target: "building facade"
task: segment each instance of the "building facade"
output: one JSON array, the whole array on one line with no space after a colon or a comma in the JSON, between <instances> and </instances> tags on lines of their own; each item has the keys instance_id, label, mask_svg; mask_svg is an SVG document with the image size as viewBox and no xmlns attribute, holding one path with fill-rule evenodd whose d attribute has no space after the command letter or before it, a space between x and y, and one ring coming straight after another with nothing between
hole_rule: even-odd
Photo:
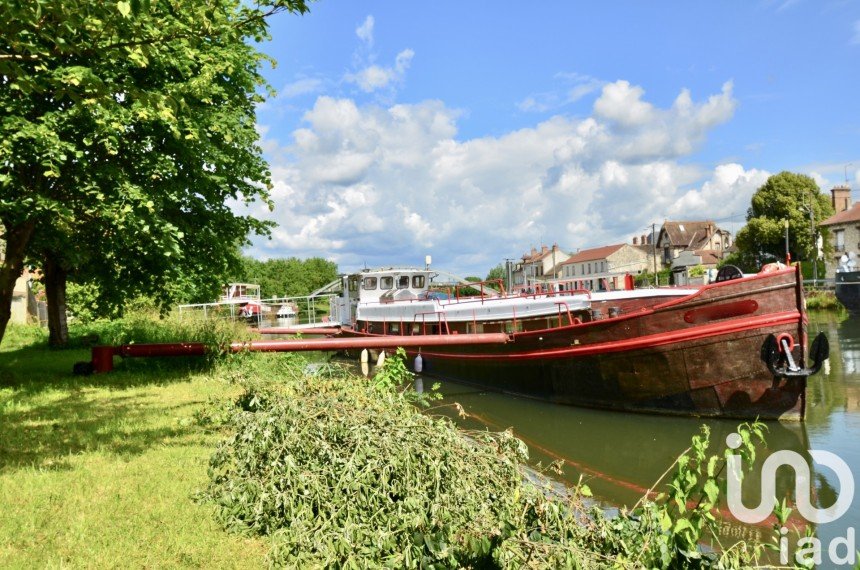
<instances>
[{"instance_id":1,"label":"building facade","mask_svg":"<svg viewBox=\"0 0 860 570\"><path fill-rule=\"evenodd\" d=\"M577 288L592 290L612 290L624 288L624 279L626 275L635 275L648 270L649 256L643 248L627 244L618 244L582 250L572 255L568 260L561 264L561 274L558 280Z\"/></svg>"},{"instance_id":2,"label":"building facade","mask_svg":"<svg viewBox=\"0 0 860 570\"><path fill-rule=\"evenodd\" d=\"M846 185L835 186L831 191L831 201L834 208L835 214L818 225L830 229L830 239L832 247L832 254L825 258L825 273L827 278L834 278L836 269L842 256L851 253L860 254L860 202L852 205L851 188Z\"/></svg>"},{"instance_id":3,"label":"building facade","mask_svg":"<svg viewBox=\"0 0 860 570\"><path fill-rule=\"evenodd\" d=\"M559 248L556 243L550 247L543 245L540 250L532 248L530 253L524 254L521 259L517 261L512 271L512 289L524 288L533 283L556 278L563 262L571 256Z\"/></svg>"}]
</instances>

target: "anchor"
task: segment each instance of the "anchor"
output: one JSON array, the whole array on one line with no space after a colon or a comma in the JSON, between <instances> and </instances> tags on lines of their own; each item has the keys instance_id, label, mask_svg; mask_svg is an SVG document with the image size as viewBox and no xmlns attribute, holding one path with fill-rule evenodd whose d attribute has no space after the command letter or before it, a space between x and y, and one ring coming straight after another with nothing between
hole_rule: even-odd
<instances>
[{"instance_id":1,"label":"anchor","mask_svg":"<svg viewBox=\"0 0 860 570\"><path fill-rule=\"evenodd\" d=\"M791 352L791 347L787 338L782 338L778 341L776 335L769 334L762 346L761 353L762 359L774 377L806 377L816 374L820 369L823 363L829 356L829 343L823 332L817 335L810 348L810 358L813 364L808 368L803 368L796 364Z\"/></svg>"}]
</instances>

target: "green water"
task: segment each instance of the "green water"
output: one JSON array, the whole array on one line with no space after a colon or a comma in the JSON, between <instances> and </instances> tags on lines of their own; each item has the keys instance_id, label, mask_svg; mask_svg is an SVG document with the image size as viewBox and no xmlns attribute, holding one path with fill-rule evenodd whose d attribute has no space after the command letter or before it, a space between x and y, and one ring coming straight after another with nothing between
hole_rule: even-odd
<instances>
[{"instance_id":1,"label":"green water","mask_svg":"<svg viewBox=\"0 0 860 570\"><path fill-rule=\"evenodd\" d=\"M533 461L545 464L555 461L563 462L564 479L574 484L582 476L600 502L608 507L634 504L661 476L704 424L710 427L712 445L724 448L725 438L736 429L736 420L709 420L599 411L558 405L500 394L450 382L441 382L447 403L459 402L469 417L456 420L465 428L500 430L509 428L529 445ZM810 339L823 330L830 340L831 354L829 365L809 382L807 422L768 422L767 446L744 484L745 506L756 507L760 499L760 463L773 451L790 450L799 453L810 462L808 450L819 449L836 453L850 466L856 480L860 474L860 319L841 319L831 315L813 315L810 325ZM855 502L846 514L836 521L825 525L809 525L796 511L790 520L801 531L809 527L827 545L834 536L846 537L847 529L860 527L860 502ZM812 464L811 494L813 505L826 507L833 503L839 491L838 479L830 469ZM771 530L767 523L748 525L738 522L723 505L722 537L770 540ZM795 478L792 469L786 466L778 469L776 485L778 498L794 499ZM797 539L792 533L789 544L795 544Z\"/></svg>"}]
</instances>

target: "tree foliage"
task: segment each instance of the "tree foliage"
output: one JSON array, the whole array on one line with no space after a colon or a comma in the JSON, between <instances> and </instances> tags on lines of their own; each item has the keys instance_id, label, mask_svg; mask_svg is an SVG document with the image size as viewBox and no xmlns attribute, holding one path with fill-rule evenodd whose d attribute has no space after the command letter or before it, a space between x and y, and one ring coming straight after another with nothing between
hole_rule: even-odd
<instances>
[{"instance_id":1,"label":"tree foliage","mask_svg":"<svg viewBox=\"0 0 860 570\"><path fill-rule=\"evenodd\" d=\"M501 263L491 269L484 280L489 281L500 279L504 281L508 278L504 267Z\"/></svg>"},{"instance_id":2,"label":"tree foliage","mask_svg":"<svg viewBox=\"0 0 860 570\"><path fill-rule=\"evenodd\" d=\"M81 0L40 0L36 2L0 1L5 28L0 41L0 105L4 109L0 130L0 220L7 253L0 269L0 339L8 321L12 287L26 260L53 270L45 277L50 299L63 301L66 279L95 284L101 296L116 303L140 293L155 295L164 304L174 300L177 291L193 286L194 296L211 298L226 273L238 265L237 246L252 232L265 234L268 226L250 216L236 215L233 205L258 200L268 203L269 171L256 140L255 106L268 88L259 70L268 59L251 44L268 38L267 17L281 11L306 12L306 0L276 0L246 3L235 0L215 0L204 3L154 2L139 0L100 3Z\"/></svg>"},{"instance_id":3,"label":"tree foliage","mask_svg":"<svg viewBox=\"0 0 860 570\"><path fill-rule=\"evenodd\" d=\"M814 258L816 250L815 235L809 213L812 208L815 225L833 214L833 210L829 198L821 192L814 180L808 176L789 172L782 172L770 177L754 194L747 215L747 225L738 232L735 243L739 251L730 259L747 271L757 270L760 265L769 261L785 259L785 219L789 224L789 251L793 260ZM825 247L829 247L827 239L824 239ZM828 231L822 228L821 232Z\"/></svg>"},{"instance_id":4,"label":"tree foliage","mask_svg":"<svg viewBox=\"0 0 860 570\"><path fill-rule=\"evenodd\" d=\"M243 257L240 271L233 274L233 281L256 283L260 285L262 298L305 296L338 278L337 264L317 257L303 260L294 257L261 261L248 257Z\"/></svg>"}]
</instances>

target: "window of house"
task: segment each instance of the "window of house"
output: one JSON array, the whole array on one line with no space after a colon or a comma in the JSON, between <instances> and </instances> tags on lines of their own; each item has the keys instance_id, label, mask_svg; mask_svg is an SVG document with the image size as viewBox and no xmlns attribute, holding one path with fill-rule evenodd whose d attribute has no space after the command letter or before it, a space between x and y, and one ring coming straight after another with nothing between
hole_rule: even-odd
<instances>
[{"instance_id":1,"label":"window of house","mask_svg":"<svg viewBox=\"0 0 860 570\"><path fill-rule=\"evenodd\" d=\"M412 284L413 288L419 289L423 289L425 284L425 276L421 275L416 275L412 277Z\"/></svg>"},{"instance_id":2,"label":"window of house","mask_svg":"<svg viewBox=\"0 0 860 570\"><path fill-rule=\"evenodd\" d=\"M376 277L365 277L362 282L362 288L365 290L375 290L377 287L377 281L378 281Z\"/></svg>"},{"instance_id":3,"label":"window of house","mask_svg":"<svg viewBox=\"0 0 860 570\"><path fill-rule=\"evenodd\" d=\"M588 263L588 274L591 274L592 270L591 263Z\"/></svg>"},{"instance_id":4,"label":"window of house","mask_svg":"<svg viewBox=\"0 0 860 570\"><path fill-rule=\"evenodd\" d=\"M389 290L393 288L393 277L389 276L385 276L380 279L380 289L385 290Z\"/></svg>"},{"instance_id":5,"label":"window of house","mask_svg":"<svg viewBox=\"0 0 860 570\"><path fill-rule=\"evenodd\" d=\"M844 230L834 230L834 243L835 243L834 247L835 251L845 251Z\"/></svg>"},{"instance_id":6,"label":"window of house","mask_svg":"<svg viewBox=\"0 0 860 570\"><path fill-rule=\"evenodd\" d=\"M397 286L398 289L405 289L409 287L409 283L410 281L409 276L405 275L398 277L398 281Z\"/></svg>"}]
</instances>

